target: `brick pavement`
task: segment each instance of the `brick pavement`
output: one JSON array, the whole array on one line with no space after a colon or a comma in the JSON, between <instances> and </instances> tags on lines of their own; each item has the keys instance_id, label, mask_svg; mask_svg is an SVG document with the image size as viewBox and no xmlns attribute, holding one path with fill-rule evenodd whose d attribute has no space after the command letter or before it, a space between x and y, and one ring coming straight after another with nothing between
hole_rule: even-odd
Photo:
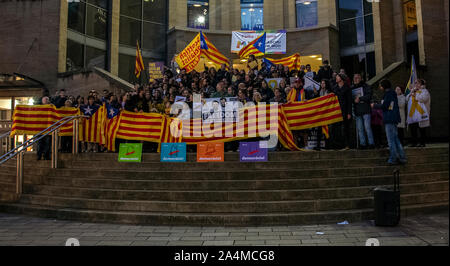
<instances>
[{"instance_id":1,"label":"brick pavement","mask_svg":"<svg viewBox=\"0 0 450 266\"><path fill-rule=\"evenodd\" d=\"M297 246L363 246L368 238L377 238L382 246L437 246L441 245L448 246L448 231L449 221L448 212L411 217L402 220L400 225L396 227L375 227L372 221L353 223L347 225L327 224L322 225L259 227L191 227L169 226L143 226L111 224L84 223L73 221L66 221L7 214L0 214L0 245L6 246L27 245L40 245L63 246L68 238L77 238L82 246L91 246L95 245L106 246L110 245L129 246L211 246L215 245L226 246L266 246L276 246L280 245Z\"/></svg>"}]
</instances>

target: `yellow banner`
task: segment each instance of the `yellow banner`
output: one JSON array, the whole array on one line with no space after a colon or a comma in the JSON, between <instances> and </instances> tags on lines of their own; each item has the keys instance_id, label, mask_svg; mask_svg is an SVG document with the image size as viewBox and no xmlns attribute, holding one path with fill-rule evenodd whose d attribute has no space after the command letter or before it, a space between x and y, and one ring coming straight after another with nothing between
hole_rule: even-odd
<instances>
[{"instance_id":1,"label":"yellow banner","mask_svg":"<svg viewBox=\"0 0 450 266\"><path fill-rule=\"evenodd\" d=\"M195 69L195 68L198 64L200 61L201 54L200 41L200 32L191 42L175 59L180 69L184 69L185 68L188 73Z\"/></svg>"}]
</instances>

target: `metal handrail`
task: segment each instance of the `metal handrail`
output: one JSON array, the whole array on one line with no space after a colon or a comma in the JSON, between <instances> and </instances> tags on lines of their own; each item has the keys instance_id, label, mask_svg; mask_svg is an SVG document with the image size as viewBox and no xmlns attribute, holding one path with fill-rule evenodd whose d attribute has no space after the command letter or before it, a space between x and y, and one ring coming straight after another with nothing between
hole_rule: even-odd
<instances>
[{"instance_id":1,"label":"metal handrail","mask_svg":"<svg viewBox=\"0 0 450 266\"><path fill-rule=\"evenodd\" d=\"M13 149L6 154L0 157L0 165L13 158L17 156L16 169L16 195L19 199L22 193L23 181L23 166L24 154L27 148L43 138L50 134L52 135L52 153L51 151L52 161L51 168L58 168L58 132L59 128L72 121L74 121L73 126L73 145L72 150L73 154L78 154L78 132L79 118L86 118L88 117L83 115L81 116L69 116L62 119L56 122L46 129L40 132L29 140L25 142L19 146Z\"/></svg>"},{"instance_id":2,"label":"metal handrail","mask_svg":"<svg viewBox=\"0 0 450 266\"><path fill-rule=\"evenodd\" d=\"M0 157L0 165L13 158L19 153L31 146L36 142L40 140L46 136L54 132L64 125L76 119L82 118L87 116L67 116L69 117L65 117L51 125L51 126L40 132L35 135L30 139L25 142L19 146L16 147L8 152L4 155Z\"/></svg>"},{"instance_id":3,"label":"metal handrail","mask_svg":"<svg viewBox=\"0 0 450 266\"><path fill-rule=\"evenodd\" d=\"M42 131L36 134L31 138L23 143L22 145L15 147L11 150L7 152L7 153L0 157L0 166L3 162L3 159L7 157L8 155L13 153L17 150L21 148L23 146L31 142L35 143L34 142L34 140L39 137L45 132L49 130L51 128L66 120L68 120L72 117L68 116L61 119Z\"/></svg>"}]
</instances>

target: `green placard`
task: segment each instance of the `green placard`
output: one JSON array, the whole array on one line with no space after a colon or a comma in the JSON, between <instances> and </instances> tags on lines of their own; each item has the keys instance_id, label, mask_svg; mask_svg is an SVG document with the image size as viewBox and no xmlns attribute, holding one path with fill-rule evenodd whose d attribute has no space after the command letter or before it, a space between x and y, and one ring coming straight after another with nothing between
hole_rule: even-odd
<instances>
[{"instance_id":1,"label":"green placard","mask_svg":"<svg viewBox=\"0 0 450 266\"><path fill-rule=\"evenodd\" d=\"M141 162L142 154L142 148L143 144L141 143L121 143L120 145L119 152L119 156L118 161L121 162Z\"/></svg>"}]
</instances>

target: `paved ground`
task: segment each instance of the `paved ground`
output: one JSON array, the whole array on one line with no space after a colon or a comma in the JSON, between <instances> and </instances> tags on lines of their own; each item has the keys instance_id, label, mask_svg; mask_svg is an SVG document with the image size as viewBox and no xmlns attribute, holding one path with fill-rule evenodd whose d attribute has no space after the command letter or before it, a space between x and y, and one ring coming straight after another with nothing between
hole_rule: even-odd
<instances>
[{"instance_id":1,"label":"paved ground","mask_svg":"<svg viewBox=\"0 0 450 266\"><path fill-rule=\"evenodd\" d=\"M221 245L225 246L236 245L253 245L262 246L266 245L323 246L327 245L336 246L363 246L368 238L377 238L382 246L414 246L441 245L448 246L449 218L448 212L430 215L413 217L402 220L398 228L375 227L371 221L345 225L331 224L326 225L259 227L180 227L158 226L143 226L85 223L38 218L0 213L0 245L44 245L63 246L68 238L77 238L82 246L101 245L99 246L114 245L179 246L183 245L204 246Z\"/></svg>"}]
</instances>

